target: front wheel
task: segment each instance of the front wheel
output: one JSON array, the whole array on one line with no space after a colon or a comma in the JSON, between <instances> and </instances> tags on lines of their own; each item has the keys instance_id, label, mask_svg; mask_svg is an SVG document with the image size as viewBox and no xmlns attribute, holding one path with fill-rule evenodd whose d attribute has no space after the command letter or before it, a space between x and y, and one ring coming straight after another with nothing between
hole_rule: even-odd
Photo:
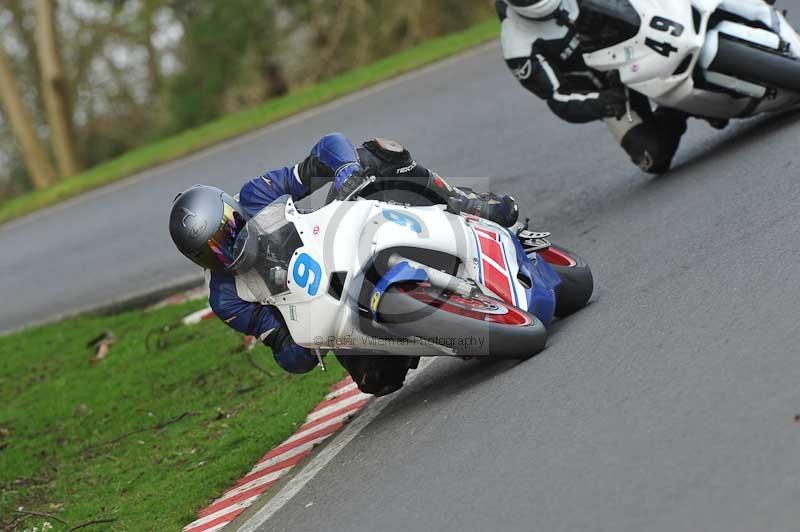
<instances>
[{"instance_id":1,"label":"front wheel","mask_svg":"<svg viewBox=\"0 0 800 532\"><path fill-rule=\"evenodd\" d=\"M561 279L561 283L556 289L556 303L555 316L562 318L566 317L584 308L587 304L593 292L593 276L590 268L585 260L576 254L558 246L552 246L544 250L537 252L540 258L549 264L555 271Z\"/></svg>"},{"instance_id":2,"label":"front wheel","mask_svg":"<svg viewBox=\"0 0 800 532\"><path fill-rule=\"evenodd\" d=\"M775 50L764 49L750 43L738 40L721 34L719 39L717 55L708 70L759 84L800 93L800 62L797 58L785 55Z\"/></svg>"},{"instance_id":3,"label":"front wheel","mask_svg":"<svg viewBox=\"0 0 800 532\"><path fill-rule=\"evenodd\" d=\"M458 356L491 356L501 358L527 359L541 352L546 346L547 332L543 324L536 317L502 301L481 294L465 297L449 292L443 292L426 283L395 285L385 292L380 301L377 312L378 319L391 334L402 337L413 337L452 349Z\"/></svg>"}]
</instances>

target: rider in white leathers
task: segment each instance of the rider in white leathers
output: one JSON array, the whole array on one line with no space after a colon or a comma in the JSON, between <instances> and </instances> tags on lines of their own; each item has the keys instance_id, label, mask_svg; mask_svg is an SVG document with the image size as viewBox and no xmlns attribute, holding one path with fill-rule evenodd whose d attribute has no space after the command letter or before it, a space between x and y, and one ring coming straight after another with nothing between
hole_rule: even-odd
<instances>
[{"instance_id":1,"label":"rider in white leathers","mask_svg":"<svg viewBox=\"0 0 800 532\"><path fill-rule=\"evenodd\" d=\"M584 62L582 49L585 40L604 29L588 16L582 16L581 6L590 0L496 0L497 13L502 23L502 44L504 59L514 75L524 87L546 101L552 112L564 120L573 123L584 123L603 119L613 135L630 157L642 170L652 173L662 173L668 170L687 126L687 115L679 111L663 108L653 111L647 98L635 92L631 93L632 121L627 114L627 98L623 89L607 83L602 75L591 70ZM762 0L724 0L718 8L743 21L768 27L778 32L796 54L800 49L797 34L787 24L782 24L771 4ZM728 122L711 120L711 125L722 129Z\"/></svg>"}]
</instances>

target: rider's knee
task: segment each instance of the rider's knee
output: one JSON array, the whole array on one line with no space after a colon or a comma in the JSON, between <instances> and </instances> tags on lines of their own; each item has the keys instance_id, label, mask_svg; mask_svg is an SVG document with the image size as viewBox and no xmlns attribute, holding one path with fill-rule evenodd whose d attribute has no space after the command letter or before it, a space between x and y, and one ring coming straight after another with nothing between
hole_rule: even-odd
<instances>
[{"instance_id":1,"label":"rider's knee","mask_svg":"<svg viewBox=\"0 0 800 532\"><path fill-rule=\"evenodd\" d=\"M656 174L666 172L670 167L674 156L677 151L678 145L682 132L670 132L658 129L649 124L642 124L630 130L623 138L621 144L632 160L643 171Z\"/></svg>"}]
</instances>

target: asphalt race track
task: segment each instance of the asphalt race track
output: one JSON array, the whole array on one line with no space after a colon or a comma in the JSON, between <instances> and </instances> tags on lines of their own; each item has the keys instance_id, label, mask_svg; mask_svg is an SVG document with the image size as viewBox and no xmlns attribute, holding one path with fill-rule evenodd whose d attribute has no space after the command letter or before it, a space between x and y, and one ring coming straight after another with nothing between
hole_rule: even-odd
<instances>
[{"instance_id":1,"label":"asphalt race track","mask_svg":"<svg viewBox=\"0 0 800 532\"><path fill-rule=\"evenodd\" d=\"M800 405L800 151L800 114L756 119L719 132L693 120L672 173L659 178L644 175L628 162L602 125L570 126L547 114L545 106L517 86L492 46L298 121L267 130L193 158L0 228L0 329L12 328L197 273L170 245L165 218L174 193L198 181L233 189L261 170L301 158L320 135L337 129L357 140L380 134L407 143L419 160L447 175L499 175L485 185L515 195L537 228L553 231L555 240L589 259L598 286L591 306L556 327L547 351L523 364L437 360L304 489L269 521L264 530L472 530L745 531L790 531L800 527Z\"/></svg>"}]
</instances>

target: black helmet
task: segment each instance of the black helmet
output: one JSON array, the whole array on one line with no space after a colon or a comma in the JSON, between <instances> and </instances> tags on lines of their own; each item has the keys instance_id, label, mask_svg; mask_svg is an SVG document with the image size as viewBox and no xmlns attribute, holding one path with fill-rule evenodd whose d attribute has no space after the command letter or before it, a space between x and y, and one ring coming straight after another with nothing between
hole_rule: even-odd
<instances>
[{"instance_id":1,"label":"black helmet","mask_svg":"<svg viewBox=\"0 0 800 532\"><path fill-rule=\"evenodd\" d=\"M507 0L508 3L515 12L523 17L538 20L546 20L554 17L556 12L561 6L563 0Z\"/></svg>"},{"instance_id":2,"label":"black helmet","mask_svg":"<svg viewBox=\"0 0 800 532\"><path fill-rule=\"evenodd\" d=\"M236 257L234 247L239 234L245 226L247 219L245 212L236 200L219 188L202 185L197 185L176 196L171 210L169 228L171 237L179 251L188 258L205 269L218 272L226 271L232 266Z\"/></svg>"}]
</instances>

